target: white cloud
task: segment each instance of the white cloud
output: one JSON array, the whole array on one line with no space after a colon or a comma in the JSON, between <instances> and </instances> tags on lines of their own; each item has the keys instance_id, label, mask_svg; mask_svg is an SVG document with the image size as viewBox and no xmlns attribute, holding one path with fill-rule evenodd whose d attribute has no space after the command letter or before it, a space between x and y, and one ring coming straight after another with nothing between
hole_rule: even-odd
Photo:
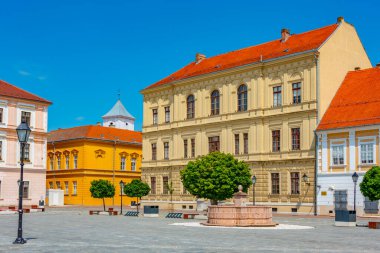
<instances>
[{"instance_id":1,"label":"white cloud","mask_svg":"<svg viewBox=\"0 0 380 253\"><path fill-rule=\"evenodd\" d=\"M74 119L77 121L83 121L84 119L84 117L83 116L79 116Z\"/></svg>"},{"instance_id":2,"label":"white cloud","mask_svg":"<svg viewBox=\"0 0 380 253\"><path fill-rule=\"evenodd\" d=\"M19 70L18 73L23 76L28 76L31 74L28 72L23 70Z\"/></svg>"}]
</instances>

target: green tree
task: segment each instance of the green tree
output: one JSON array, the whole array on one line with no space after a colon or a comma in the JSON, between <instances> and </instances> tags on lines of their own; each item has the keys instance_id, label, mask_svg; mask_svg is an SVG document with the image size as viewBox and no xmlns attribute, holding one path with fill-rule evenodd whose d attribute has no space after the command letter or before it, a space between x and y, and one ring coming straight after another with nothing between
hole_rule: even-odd
<instances>
[{"instance_id":1,"label":"green tree","mask_svg":"<svg viewBox=\"0 0 380 253\"><path fill-rule=\"evenodd\" d=\"M248 165L242 161L235 159L233 155L217 152L213 152L194 161L190 161L185 168L181 172L181 179L186 190L197 197L210 199L212 205L217 205L218 200L224 200L232 197L234 193L238 191L238 186L243 185L243 191L247 192L248 188L252 183L250 170Z\"/></svg>"},{"instance_id":2,"label":"green tree","mask_svg":"<svg viewBox=\"0 0 380 253\"><path fill-rule=\"evenodd\" d=\"M360 190L364 196L369 198L371 202L372 201L375 201L380 199L380 167L376 166L375 166L368 170L364 176L363 180L360 184Z\"/></svg>"},{"instance_id":3,"label":"green tree","mask_svg":"<svg viewBox=\"0 0 380 253\"><path fill-rule=\"evenodd\" d=\"M115 193L115 188L113 184L107 180L99 179L101 180L95 180L91 181L91 185L90 189L91 195L93 198L99 198L103 199L103 206L105 212L105 198L110 198L114 197Z\"/></svg>"},{"instance_id":4,"label":"green tree","mask_svg":"<svg viewBox=\"0 0 380 253\"><path fill-rule=\"evenodd\" d=\"M149 185L145 183L138 179L134 179L129 183L124 186L124 192L127 196L132 197L136 197L137 199L137 211L139 211L139 202L141 201L141 197L148 195L151 189L150 189Z\"/></svg>"}]
</instances>

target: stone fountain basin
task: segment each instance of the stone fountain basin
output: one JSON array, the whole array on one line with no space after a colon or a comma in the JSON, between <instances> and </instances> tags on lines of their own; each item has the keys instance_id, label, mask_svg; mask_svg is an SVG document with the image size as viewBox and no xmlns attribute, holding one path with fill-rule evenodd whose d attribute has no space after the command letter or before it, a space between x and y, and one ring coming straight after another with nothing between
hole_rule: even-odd
<instances>
[{"instance_id":1,"label":"stone fountain basin","mask_svg":"<svg viewBox=\"0 0 380 253\"><path fill-rule=\"evenodd\" d=\"M207 223L202 223L203 225L212 226L240 227L248 227L252 226L265 227L272 227L278 225L272 221L272 208L268 206L244 206L226 205L220 206L216 205L212 205L208 207L208 219Z\"/></svg>"}]
</instances>

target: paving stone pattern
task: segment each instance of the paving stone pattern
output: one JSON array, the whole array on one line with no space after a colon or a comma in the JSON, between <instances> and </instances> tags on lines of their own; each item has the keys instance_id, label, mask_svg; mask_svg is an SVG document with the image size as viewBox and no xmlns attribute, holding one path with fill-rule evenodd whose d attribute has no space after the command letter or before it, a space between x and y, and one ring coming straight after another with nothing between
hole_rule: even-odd
<instances>
[{"instance_id":1,"label":"paving stone pattern","mask_svg":"<svg viewBox=\"0 0 380 253\"><path fill-rule=\"evenodd\" d=\"M138 252L361 252L379 252L380 246L380 230L369 229L365 227L347 228L333 227L333 219L325 218L275 217L274 220L279 223L314 227L314 229L302 230L246 230L219 228L215 229L210 229L198 227L172 226L168 225L177 222L194 222L194 220L181 220L175 219L114 216L88 215L88 210L67 209L49 209L44 213L33 213L24 215L24 236L29 241L24 245L12 245L17 233L17 215L0 215L0 252Z\"/></svg>"}]
</instances>

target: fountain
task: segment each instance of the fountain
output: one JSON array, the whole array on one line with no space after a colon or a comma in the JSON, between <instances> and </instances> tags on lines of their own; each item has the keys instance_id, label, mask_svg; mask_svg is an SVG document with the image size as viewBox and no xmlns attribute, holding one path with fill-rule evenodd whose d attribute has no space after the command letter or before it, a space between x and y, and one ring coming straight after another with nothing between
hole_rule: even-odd
<instances>
[{"instance_id":1,"label":"fountain","mask_svg":"<svg viewBox=\"0 0 380 253\"><path fill-rule=\"evenodd\" d=\"M239 192L235 193L233 198L234 204L232 205L210 205L208 208L208 218L207 223L203 223L203 225L212 226L245 227L273 227L278 225L272 221L272 212L271 207L267 206L247 206L247 193L242 192L243 187L240 185L238 186Z\"/></svg>"}]
</instances>

